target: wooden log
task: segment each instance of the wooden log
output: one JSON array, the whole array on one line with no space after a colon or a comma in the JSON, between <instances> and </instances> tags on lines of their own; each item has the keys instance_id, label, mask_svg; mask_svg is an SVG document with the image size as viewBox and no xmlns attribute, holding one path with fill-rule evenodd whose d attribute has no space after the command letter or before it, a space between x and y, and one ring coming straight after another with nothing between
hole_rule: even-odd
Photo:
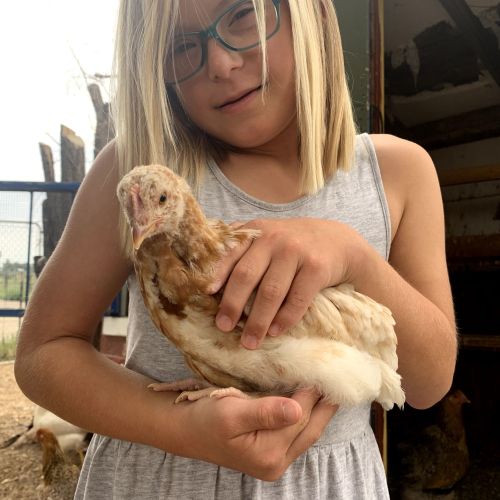
<instances>
[{"instance_id":1,"label":"wooden log","mask_svg":"<svg viewBox=\"0 0 500 500\"><path fill-rule=\"evenodd\" d=\"M81 182L85 174L85 162L84 141L71 129L61 124L61 182ZM59 236L61 235L70 212L74 197L73 193L58 193L58 207L61 226L57 229L60 230Z\"/></svg>"},{"instance_id":2,"label":"wooden log","mask_svg":"<svg viewBox=\"0 0 500 500\"><path fill-rule=\"evenodd\" d=\"M54 250L63 232L71 207L74 195L70 193L47 193L47 197L42 206L42 212L44 231L44 256L48 259ZM62 124L61 129L61 181L66 182L82 182L85 173L84 154L84 142L76 133ZM53 154L49 145L39 143L44 173L45 182L55 182Z\"/></svg>"},{"instance_id":3,"label":"wooden log","mask_svg":"<svg viewBox=\"0 0 500 500\"><path fill-rule=\"evenodd\" d=\"M47 258L52 254L62 233L67 218L60 208L60 203L62 194L48 192L46 198L42 204L42 213L44 237L44 257ZM50 146L40 143L39 145L41 154L44 174L44 178L46 182L55 182L53 155Z\"/></svg>"},{"instance_id":4,"label":"wooden log","mask_svg":"<svg viewBox=\"0 0 500 500\"><path fill-rule=\"evenodd\" d=\"M96 84L89 84L88 90L91 97L96 115L96 125L94 145L94 159L108 142L114 138L115 133L110 113L110 107L109 103L105 103L102 98L99 86Z\"/></svg>"},{"instance_id":5,"label":"wooden log","mask_svg":"<svg viewBox=\"0 0 500 500\"><path fill-rule=\"evenodd\" d=\"M84 141L71 129L61 124L61 182L80 182L83 180L85 173L85 160Z\"/></svg>"},{"instance_id":6,"label":"wooden log","mask_svg":"<svg viewBox=\"0 0 500 500\"><path fill-rule=\"evenodd\" d=\"M47 145L39 142L39 146L42 159L42 163L44 175L45 182L55 182L54 167L53 157L51 148Z\"/></svg>"}]
</instances>

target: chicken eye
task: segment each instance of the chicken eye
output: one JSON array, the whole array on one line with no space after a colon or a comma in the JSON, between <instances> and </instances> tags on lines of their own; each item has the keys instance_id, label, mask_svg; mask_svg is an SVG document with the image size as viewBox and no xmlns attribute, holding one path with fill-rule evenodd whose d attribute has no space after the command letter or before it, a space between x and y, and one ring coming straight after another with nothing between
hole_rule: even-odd
<instances>
[{"instance_id":1,"label":"chicken eye","mask_svg":"<svg viewBox=\"0 0 500 500\"><path fill-rule=\"evenodd\" d=\"M164 204L166 202L167 198L168 197L164 194L162 194L159 199L159 203L162 204Z\"/></svg>"}]
</instances>

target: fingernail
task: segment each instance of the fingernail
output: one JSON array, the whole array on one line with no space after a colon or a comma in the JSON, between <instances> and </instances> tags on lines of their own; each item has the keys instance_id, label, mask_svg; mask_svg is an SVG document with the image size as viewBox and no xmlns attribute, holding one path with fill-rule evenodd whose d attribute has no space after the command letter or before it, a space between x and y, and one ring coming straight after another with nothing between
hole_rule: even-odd
<instances>
[{"instance_id":1,"label":"fingernail","mask_svg":"<svg viewBox=\"0 0 500 500\"><path fill-rule=\"evenodd\" d=\"M257 348L258 344L258 342L257 337L256 337L252 335L244 335L242 339L242 342L243 346L249 349L253 349Z\"/></svg>"},{"instance_id":2,"label":"fingernail","mask_svg":"<svg viewBox=\"0 0 500 500\"><path fill-rule=\"evenodd\" d=\"M221 287L221 283L219 282L215 282L213 283L207 287L207 293L209 294L213 294L217 292L220 288Z\"/></svg>"},{"instance_id":3,"label":"fingernail","mask_svg":"<svg viewBox=\"0 0 500 500\"><path fill-rule=\"evenodd\" d=\"M281 327L277 324L272 324L269 329L268 334L272 337L278 336L281 330Z\"/></svg>"},{"instance_id":4,"label":"fingernail","mask_svg":"<svg viewBox=\"0 0 500 500\"><path fill-rule=\"evenodd\" d=\"M289 404L285 404L285 402L282 406L283 415L284 421L285 423L290 424L295 423L298 419L298 415L297 408L295 405Z\"/></svg>"},{"instance_id":5,"label":"fingernail","mask_svg":"<svg viewBox=\"0 0 500 500\"><path fill-rule=\"evenodd\" d=\"M221 316L217 316L216 321L217 326L220 330L225 331L230 331L232 328L232 321L228 316L224 315L219 315Z\"/></svg>"}]
</instances>

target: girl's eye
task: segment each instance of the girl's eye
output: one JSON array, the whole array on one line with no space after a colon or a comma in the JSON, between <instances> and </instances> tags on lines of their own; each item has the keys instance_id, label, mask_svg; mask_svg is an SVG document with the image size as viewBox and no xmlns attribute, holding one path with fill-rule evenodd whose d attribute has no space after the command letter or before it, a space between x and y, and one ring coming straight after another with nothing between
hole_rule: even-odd
<instances>
[{"instance_id":1,"label":"girl's eye","mask_svg":"<svg viewBox=\"0 0 500 500\"><path fill-rule=\"evenodd\" d=\"M175 55L181 55L187 52L191 49L196 48L197 44L193 41L188 39L182 39L184 40L179 40L174 46L173 50Z\"/></svg>"},{"instance_id":2,"label":"girl's eye","mask_svg":"<svg viewBox=\"0 0 500 500\"><path fill-rule=\"evenodd\" d=\"M243 7L235 12L231 18L230 23L229 21L228 27L243 27L249 23L253 25L256 21L256 15L255 10L252 5L247 7Z\"/></svg>"},{"instance_id":3,"label":"girl's eye","mask_svg":"<svg viewBox=\"0 0 500 500\"><path fill-rule=\"evenodd\" d=\"M164 204L166 202L167 198L168 197L164 194L162 194L159 199L159 203L162 204Z\"/></svg>"}]
</instances>

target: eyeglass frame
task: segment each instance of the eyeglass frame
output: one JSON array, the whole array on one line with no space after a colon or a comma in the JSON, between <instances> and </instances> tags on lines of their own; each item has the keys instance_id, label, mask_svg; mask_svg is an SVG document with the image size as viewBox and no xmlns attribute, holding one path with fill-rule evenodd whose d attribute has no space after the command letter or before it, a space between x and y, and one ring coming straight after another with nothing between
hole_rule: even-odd
<instances>
[{"instance_id":1,"label":"eyeglass frame","mask_svg":"<svg viewBox=\"0 0 500 500\"><path fill-rule=\"evenodd\" d=\"M166 86L173 86L183 82L195 76L203 67L207 59L208 45L208 41L211 37L222 46L234 52L240 52L249 50L260 45L260 41L243 48L236 48L227 43L219 34L216 28L218 24L225 15L232 10L237 8L241 4L249 0L238 0L222 12L213 23L204 30L184 33L175 37L174 39L182 37L193 36L197 36L200 38L202 51L200 65L193 73L179 80L165 81ZM267 41L278 32L280 28L280 8L281 0L271 0L274 6L277 18L276 22L276 26L272 33L265 37Z\"/></svg>"}]
</instances>

